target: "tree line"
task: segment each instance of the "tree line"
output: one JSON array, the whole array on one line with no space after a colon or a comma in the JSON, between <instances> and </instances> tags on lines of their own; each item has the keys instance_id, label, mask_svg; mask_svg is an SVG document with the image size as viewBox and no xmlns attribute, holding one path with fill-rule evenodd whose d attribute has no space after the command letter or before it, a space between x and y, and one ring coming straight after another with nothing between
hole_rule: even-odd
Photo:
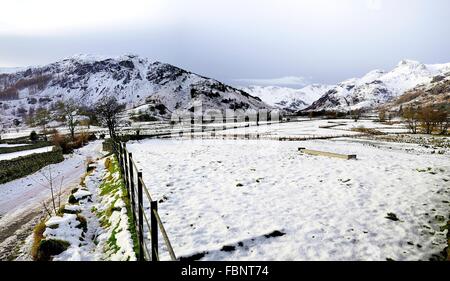
<instances>
[{"instance_id":1,"label":"tree line","mask_svg":"<svg viewBox=\"0 0 450 281\"><path fill-rule=\"evenodd\" d=\"M436 108L432 106L417 107L409 106L405 108L400 108L399 115L403 118L410 133L417 134L417 133L434 134L434 133L443 135L447 134L450 123L448 112L445 108ZM379 118L381 122L385 121L388 115L391 116L393 115L388 113L383 109L379 111Z\"/></svg>"},{"instance_id":2,"label":"tree line","mask_svg":"<svg viewBox=\"0 0 450 281\"><path fill-rule=\"evenodd\" d=\"M108 97L100 100L95 104L91 106L80 105L79 103L72 99L65 101L58 101L50 110L45 107L40 107L36 109L32 107L28 108L28 112L24 109L19 111L18 113L26 124L33 127L41 127L43 132L47 132L47 125L53 121L63 122L67 127L70 133L72 140L75 138L75 131L78 126L85 126L89 128L92 126L102 126L107 127L111 138L116 137L116 129L119 123L119 113L125 109L125 104L119 104L115 97Z\"/></svg>"}]
</instances>

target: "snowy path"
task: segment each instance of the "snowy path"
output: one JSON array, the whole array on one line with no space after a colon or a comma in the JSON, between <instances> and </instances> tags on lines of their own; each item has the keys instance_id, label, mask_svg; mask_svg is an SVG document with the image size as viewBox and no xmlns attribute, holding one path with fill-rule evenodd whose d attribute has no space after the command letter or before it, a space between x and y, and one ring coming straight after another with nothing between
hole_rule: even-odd
<instances>
[{"instance_id":1,"label":"snowy path","mask_svg":"<svg viewBox=\"0 0 450 281\"><path fill-rule=\"evenodd\" d=\"M340 141L279 142L274 141L184 140L149 140L127 144L137 163L144 171L144 180L155 200L161 200L159 210L178 257L207 252L203 259L212 260L385 260L389 258L396 260L412 260L427 259L446 247L445 232L439 230L450 210L448 199L450 174L450 159L445 155L437 155L416 145L414 150L401 144L390 143L376 147L348 139ZM302 155L296 150L299 146L326 151L358 155L358 161L351 161ZM393 221L386 218L388 213L395 213L401 221Z\"/></svg>"},{"instance_id":2,"label":"snowy path","mask_svg":"<svg viewBox=\"0 0 450 281\"><path fill-rule=\"evenodd\" d=\"M17 242L16 236L22 237L21 232L25 232L29 234L31 230L25 225L43 213L42 203L50 198L50 192L45 185L46 179L42 173L48 174L49 166L55 174L56 182L60 182L62 177L64 178L63 185L63 192L66 193L78 185L81 177L85 171L85 161L89 158L96 158L101 156L100 152L102 144L101 141L95 141L85 147L80 149L60 163L48 166L29 176L0 185L0 259L8 258L11 253L3 249L9 249L8 245Z\"/></svg>"}]
</instances>

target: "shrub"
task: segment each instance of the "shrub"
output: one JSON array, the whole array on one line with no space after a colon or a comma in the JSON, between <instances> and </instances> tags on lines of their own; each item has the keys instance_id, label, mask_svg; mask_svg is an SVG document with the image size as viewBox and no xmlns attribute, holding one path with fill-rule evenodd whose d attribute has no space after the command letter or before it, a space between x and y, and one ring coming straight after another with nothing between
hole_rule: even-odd
<instances>
[{"instance_id":1,"label":"shrub","mask_svg":"<svg viewBox=\"0 0 450 281\"><path fill-rule=\"evenodd\" d=\"M52 142L55 146L61 147L63 154L66 154L71 152L73 151L70 151L68 143L69 143L69 139L59 133L60 132L56 131L52 134L51 138Z\"/></svg>"},{"instance_id":2,"label":"shrub","mask_svg":"<svg viewBox=\"0 0 450 281\"><path fill-rule=\"evenodd\" d=\"M66 241L51 239L44 239L46 240L41 240L37 249L36 254L34 258L37 261L47 261L51 260L52 256L54 256L60 254L66 250L70 245L71 244Z\"/></svg>"},{"instance_id":3,"label":"shrub","mask_svg":"<svg viewBox=\"0 0 450 281\"><path fill-rule=\"evenodd\" d=\"M379 111L379 120L380 122L384 122L386 119L386 111L383 109Z\"/></svg>"},{"instance_id":4,"label":"shrub","mask_svg":"<svg viewBox=\"0 0 450 281\"><path fill-rule=\"evenodd\" d=\"M66 136L59 134L57 131L52 134L52 143L56 146L60 147L62 150L63 154L68 154L73 153L74 149L78 149L82 147L88 143L90 138L92 138L91 136L86 133L81 133L75 136L73 140L70 138Z\"/></svg>"},{"instance_id":5,"label":"shrub","mask_svg":"<svg viewBox=\"0 0 450 281\"><path fill-rule=\"evenodd\" d=\"M76 135L75 134L74 142L77 147L78 148L79 148L85 145L89 142L89 138L90 138L89 134L85 132L82 132Z\"/></svg>"},{"instance_id":6,"label":"shrub","mask_svg":"<svg viewBox=\"0 0 450 281\"><path fill-rule=\"evenodd\" d=\"M42 142L38 142L34 144L25 145L23 146L5 147L0 147L0 154L17 152L22 151L35 149L43 147L50 146L51 144L51 143L43 141Z\"/></svg>"},{"instance_id":7,"label":"shrub","mask_svg":"<svg viewBox=\"0 0 450 281\"><path fill-rule=\"evenodd\" d=\"M357 128L353 128L352 131L368 134L373 135L384 135L384 133L375 129L371 128L366 128L362 126L361 126Z\"/></svg>"},{"instance_id":8,"label":"shrub","mask_svg":"<svg viewBox=\"0 0 450 281\"><path fill-rule=\"evenodd\" d=\"M36 142L38 139L38 134L34 131L33 130L30 134L30 136L29 136L31 141L34 142Z\"/></svg>"},{"instance_id":9,"label":"shrub","mask_svg":"<svg viewBox=\"0 0 450 281\"><path fill-rule=\"evenodd\" d=\"M90 133L92 134L89 134L88 139L88 141L92 141L97 140L97 138L95 134L94 133Z\"/></svg>"},{"instance_id":10,"label":"shrub","mask_svg":"<svg viewBox=\"0 0 450 281\"><path fill-rule=\"evenodd\" d=\"M34 228L33 233L34 237L33 244L31 250L31 255L33 259L33 260L37 260L40 243L43 239L44 238L43 233L44 233L46 228L45 221L42 221Z\"/></svg>"},{"instance_id":11,"label":"shrub","mask_svg":"<svg viewBox=\"0 0 450 281\"><path fill-rule=\"evenodd\" d=\"M78 202L78 201L74 196L72 193L69 197L68 202L71 204L77 204Z\"/></svg>"}]
</instances>

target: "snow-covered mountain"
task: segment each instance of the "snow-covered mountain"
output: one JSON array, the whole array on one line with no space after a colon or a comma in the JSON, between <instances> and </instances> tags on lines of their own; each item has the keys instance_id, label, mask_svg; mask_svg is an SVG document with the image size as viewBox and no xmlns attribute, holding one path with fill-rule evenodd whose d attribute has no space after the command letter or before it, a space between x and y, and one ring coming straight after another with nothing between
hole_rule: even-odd
<instances>
[{"instance_id":1,"label":"snow-covered mountain","mask_svg":"<svg viewBox=\"0 0 450 281\"><path fill-rule=\"evenodd\" d=\"M193 105L201 101L204 109L218 109L222 110L231 109L252 109L269 108L267 104L243 91L224 84L216 80L201 76L166 63L156 62L134 55L127 55L115 58L102 58L85 55L79 55L47 65L28 68L17 72L0 74L0 115L10 115L17 114L17 110L42 107L51 108L56 101L61 100L74 99L81 105L93 105L104 96L115 96L120 103L126 103L128 109L148 104L160 111L159 115L168 117L176 109L192 110Z\"/></svg>"},{"instance_id":2,"label":"snow-covered mountain","mask_svg":"<svg viewBox=\"0 0 450 281\"><path fill-rule=\"evenodd\" d=\"M405 108L410 106L415 107L433 106L434 108L440 107L446 110L450 110L450 72L449 72L435 76L430 82L429 82L419 86L407 91L402 95L396 98L392 101L382 106L385 109L392 111L398 111L402 108Z\"/></svg>"},{"instance_id":3,"label":"snow-covered mountain","mask_svg":"<svg viewBox=\"0 0 450 281\"><path fill-rule=\"evenodd\" d=\"M341 111L346 111L358 109L367 109L376 107L390 101L403 94L408 90L413 88L421 84L428 83L436 76L450 71L450 63L446 64L441 64L427 65L416 61L408 60L403 60L391 71L375 70L370 72L361 78L355 78L347 80L337 85L328 91L319 99L306 109L308 111L324 111L328 110Z\"/></svg>"},{"instance_id":4,"label":"snow-covered mountain","mask_svg":"<svg viewBox=\"0 0 450 281\"><path fill-rule=\"evenodd\" d=\"M315 84L313 85L309 85L301 89L273 86L251 86L241 89L252 95L258 97L263 101L272 106L289 111L298 111L306 108L312 104L313 102L317 100L334 86Z\"/></svg>"}]
</instances>

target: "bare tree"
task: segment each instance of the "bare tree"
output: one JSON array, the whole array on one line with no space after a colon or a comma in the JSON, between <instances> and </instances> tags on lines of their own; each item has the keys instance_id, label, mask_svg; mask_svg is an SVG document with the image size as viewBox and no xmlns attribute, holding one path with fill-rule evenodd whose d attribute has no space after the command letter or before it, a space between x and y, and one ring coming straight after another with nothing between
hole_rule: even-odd
<instances>
[{"instance_id":1,"label":"bare tree","mask_svg":"<svg viewBox=\"0 0 450 281\"><path fill-rule=\"evenodd\" d=\"M64 176L62 176L58 186L56 182L57 177L54 176L53 171L51 165L48 168L47 172L44 171L40 173L45 179L47 183L42 183L38 181L34 181L38 184L46 188L50 191L51 198L49 206L44 200L43 206L47 214L50 216L56 215L61 205L62 185L63 187Z\"/></svg>"},{"instance_id":2,"label":"bare tree","mask_svg":"<svg viewBox=\"0 0 450 281\"><path fill-rule=\"evenodd\" d=\"M385 122L386 118L386 111L385 109L381 109L379 112L379 121L381 122Z\"/></svg>"},{"instance_id":3,"label":"bare tree","mask_svg":"<svg viewBox=\"0 0 450 281\"><path fill-rule=\"evenodd\" d=\"M76 117L78 113L79 108L75 101L71 99L66 102L59 102L58 104L59 114L60 112L62 118L66 123L69 129L72 140L75 138L75 129L78 124Z\"/></svg>"},{"instance_id":4,"label":"bare tree","mask_svg":"<svg viewBox=\"0 0 450 281\"><path fill-rule=\"evenodd\" d=\"M437 117L437 126L440 132L440 134L444 135L447 134L449 126L450 121L448 116L448 112L447 112L443 110L441 111L439 111Z\"/></svg>"},{"instance_id":5,"label":"bare tree","mask_svg":"<svg viewBox=\"0 0 450 281\"><path fill-rule=\"evenodd\" d=\"M352 117L352 120L353 118L355 122L358 122L359 118L360 120L361 114L361 110L359 109L355 109L357 110L353 110L351 113Z\"/></svg>"},{"instance_id":6,"label":"bare tree","mask_svg":"<svg viewBox=\"0 0 450 281\"><path fill-rule=\"evenodd\" d=\"M89 130L91 125L99 125L99 121L98 121L96 112L94 107L90 107L82 106L84 107L80 107L79 114L84 116L87 118L81 121L82 124L83 122L82 126L87 126Z\"/></svg>"},{"instance_id":7,"label":"bare tree","mask_svg":"<svg viewBox=\"0 0 450 281\"><path fill-rule=\"evenodd\" d=\"M418 114L418 118L420 122L421 127L422 127L426 134L432 134L433 132L436 128L438 124L440 112L434 109L430 106L426 106L421 109Z\"/></svg>"},{"instance_id":8,"label":"bare tree","mask_svg":"<svg viewBox=\"0 0 450 281\"><path fill-rule=\"evenodd\" d=\"M31 108L30 106L28 112L23 118L24 120L27 125L32 126L34 125L35 113L35 109L32 105Z\"/></svg>"},{"instance_id":9,"label":"bare tree","mask_svg":"<svg viewBox=\"0 0 450 281\"><path fill-rule=\"evenodd\" d=\"M35 116L35 124L39 126L42 126L42 129L45 133L46 129L46 125L50 122L50 115L49 111L45 108L43 107L41 107L37 109Z\"/></svg>"},{"instance_id":10,"label":"bare tree","mask_svg":"<svg viewBox=\"0 0 450 281\"><path fill-rule=\"evenodd\" d=\"M115 97L107 97L100 100L95 106L96 112L99 120L103 125L108 127L110 137L115 139L116 135L116 129L118 125L119 121L119 113L125 109L125 104L119 104Z\"/></svg>"},{"instance_id":11,"label":"bare tree","mask_svg":"<svg viewBox=\"0 0 450 281\"><path fill-rule=\"evenodd\" d=\"M417 134L417 129L419 124L417 111L412 107L409 107L403 110L403 118L405 119L407 127L411 133L416 134Z\"/></svg>"}]
</instances>

